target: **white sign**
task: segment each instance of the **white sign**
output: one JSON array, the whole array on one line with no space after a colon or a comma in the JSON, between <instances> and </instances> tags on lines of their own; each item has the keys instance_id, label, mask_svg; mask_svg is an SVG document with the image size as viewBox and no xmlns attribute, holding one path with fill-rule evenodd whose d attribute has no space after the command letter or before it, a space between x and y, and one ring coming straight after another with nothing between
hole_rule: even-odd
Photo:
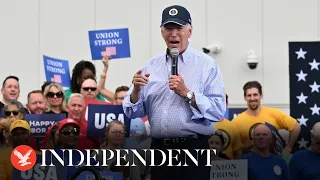
<instances>
[{"instance_id":1,"label":"white sign","mask_svg":"<svg viewBox=\"0 0 320 180\"><path fill-rule=\"evenodd\" d=\"M216 160L211 162L212 165L210 173L210 180L247 180L248 178L248 165L247 160Z\"/></svg>"}]
</instances>

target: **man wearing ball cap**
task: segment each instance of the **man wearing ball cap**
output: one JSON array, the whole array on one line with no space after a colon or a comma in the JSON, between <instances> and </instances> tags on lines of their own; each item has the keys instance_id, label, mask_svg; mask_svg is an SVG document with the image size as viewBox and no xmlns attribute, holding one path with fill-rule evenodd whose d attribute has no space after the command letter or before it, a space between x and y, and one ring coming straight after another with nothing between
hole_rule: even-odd
<instances>
[{"instance_id":1,"label":"man wearing ball cap","mask_svg":"<svg viewBox=\"0 0 320 180\"><path fill-rule=\"evenodd\" d=\"M31 130L30 126L27 121L23 120L17 120L13 122L10 127L10 135L12 143L13 148L14 148L20 145L29 145L30 143L31 135L30 128Z\"/></svg>"},{"instance_id":2,"label":"man wearing ball cap","mask_svg":"<svg viewBox=\"0 0 320 180\"><path fill-rule=\"evenodd\" d=\"M67 119L61 120L57 129L57 130L59 134L58 144L62 147L59 148L70 149L74 149L77 147L79 132L80 134L80 126L75 120L68 118Z\"/></svg>"},{"instance_id":3,"label":"man wearing ball cap","mask_svg":"<svg viewBox=\"0 0 320 180\"><path fill-rule=\"evenodd\" d=\"M151 176L153 180L161 179L199 179L204 180L210 178L210 167L205 167L206 155L201 155L197 156L195 149L209 149L208 141L208 137L214 133L211 121L217 122L223 118L226 110L225 88L220 70L215 60L211 57L191 47L189 40L192 34L193 24L191 16L188 10L184 7L178 5L174 5L164 9L162 13L162 20L160 25L161 33L167 47L166 51L153 57L142 70L138 70L133 79L133 83L128 92L123 102L123 108L126 115L131 119L148 116L150 123L152 140L151 149L188 149L194 157L198 157L198 167L190 167L194 165L192 162L187 162L189 167L168 167L168 162L164 163L163 167L151 167ZM161 164L162 160L162 154L155 154L155 164ZM183 165L186 154L181 150L178 158ZM175 153L172 157L176 157Z\"/></svg>"}]
</instances>

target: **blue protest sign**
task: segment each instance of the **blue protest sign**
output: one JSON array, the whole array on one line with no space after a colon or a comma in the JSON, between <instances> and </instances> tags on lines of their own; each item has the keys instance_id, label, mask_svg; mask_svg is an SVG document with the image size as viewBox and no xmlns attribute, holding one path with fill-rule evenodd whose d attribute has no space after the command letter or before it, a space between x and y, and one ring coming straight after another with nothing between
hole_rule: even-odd
<instances>
[{"instance_id":1,"label":"blue protest sign","mask_svg":"<svg viewBox=\"0 0 320 180\"><path fill-rule=\"evenodd\" d=\"M37 154L37 158L36 163L34 166L34 167L27 171L20 171L16 169L13 166L12 179L17 180L30 180L49 179L67 179L67 168L63 166L58 164L59 163L54 163L55 166L40 166L42 162L42 158L41 154Z\"/></svg>"},{"instance_id":2,"label":"blue protest sign","mask_svg":"<svg viewBox=\"0 0 320 180\"><path fill-rule=\"evenodd\" d=\"M66 118L66 114L26 114L24 118L29 124L31 128L31 132L35 138L38 144L42 144L43 139L49 127L50 127L56 122Z\"/></svg>"},{"instance_id":3,"label":"blue protest sign","mask_svg":"<svg viewBox=\"0 0 320 180\"><path fill-rule=\"evenodd\" d=\"M99 171L100 177L105 179L106 180L123 180L123 176L121 172L109 172ZM82 172L77 178L77 180L95 180L95 179L94 175L90 172L88 171L84 171L86 172Z\"/></svg>"},{"instance_id":4,"label":"blue protest sign","mask_svg":"<svg viewBox=\"0 0 320 180\"><path fill-rule=\"evenodd\" d=\"M70 76L69 63L67 60L63 60L50 57L43 55L44 64L44 68L46 77L46 81L50 82L54 82L58 83L62 86L67 88L70 87Z\"/></svg>"},{"instance_id":5,"label":"blue protest sign","mask_svg":"<svg viewBox=\"0 0 320 180\"><path fill-rule=\"evenodd\" d=\"M123 58L127 58L131 56L130 49L129 35L129 31L128 28L123 28L121 29L99 30L93 31L89 31L89 37L90 45L92 60L101 60L103 56L107 55L111 55L112 59Z\"/></svg>"},{"instance_id":6,"label":"blue protest sign","mask_svg":"<svg viewBox=\"0 0 320 180\"><path fill-rule=\"evenodd\" d=\"M105 131L106 128L111 121L115 120L119 120L126 125L126 136L129 136L130 130L130 124L131 120L124 114L123 109L121 105L114 105L94 104L89 104L88 107L88 120L87 125L88 123L87 135L90 136L100 137L104 137Z\"/></svg>"},{"instance_id":7,"label":"blue protest sign","mask_svg":"<svg viewBox=\"0 0 320 180\"><path fill-rule=\"evenodd\" d=\"M230 119L228 120L232 120L233 119L238 115L247 110L247 108L229 108L229 117Z\"/></svg>"}]
</instances>

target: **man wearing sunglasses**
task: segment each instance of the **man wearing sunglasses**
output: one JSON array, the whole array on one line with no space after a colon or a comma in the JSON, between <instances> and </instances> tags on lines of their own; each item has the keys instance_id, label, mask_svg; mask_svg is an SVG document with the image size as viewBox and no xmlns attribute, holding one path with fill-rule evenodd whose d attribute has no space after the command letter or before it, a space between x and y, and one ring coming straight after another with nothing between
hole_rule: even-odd
<instances>
[{"instance_id":1,"label":"man wearing sunglasses","mask_svg":"<svg viewBox=\"0 0 320 180\"><path fill-rule=\"evenodd\" d=\"M80 93L86 98L96 99L98 94L97 84L95 80L90 78L88 79L86 79L82 84L81 88Z\"/></svg>"},{"instance_id":2,"label":"man wearing sunglasses","mask_svg":"<svg viewBox=\"0 0 320 180\"><path fill-rule=\"evenodd\" d=\"M291 174L291 176L293 180L297 180L320 179L320 172L319 168L320 162L320 122L317 122L313 127L311 131L311 146L304 150L299 151L293 154L293 155L290 161L289 166Z\"/></svg>"},{"instance_id":3,"label":"man wearing sunglasses","mask_svg":"<svg viewBox=\"0 0 320 180\"><path fill-rule=\"evenodd\" d=\"M68 118L60 121L59 120L59 124L57 128L58 136L57 144L54 150L59 156L64 158L64 162L67 163L69 162L69 153L65 153L60 149L77 149L78 138L80 133L80 127L78 123L74 120ZM72 159L72 163L77 165L80 160L79 154L76 150L73 154ZM74 172L76 169L76 167L70 166L68 167L67 168L67 176L71 176ZM52 156L51 152L48 152L47 158L48 157Z\"/></svg>"},{"instance_id":4,"label":"man wearing sunglasses","mask_svg":"<svg viewBox=\"0 0 320 180\"><path fill-rule=\"evenodd\" d=\"M60 146L60 148L67 149L76 149L79 135L80 133L80 127L78 123L75 120L69 118L59 121L60 122L57 131L59 132L58 139L58 146Z\"/></svg>"}]
</instances>

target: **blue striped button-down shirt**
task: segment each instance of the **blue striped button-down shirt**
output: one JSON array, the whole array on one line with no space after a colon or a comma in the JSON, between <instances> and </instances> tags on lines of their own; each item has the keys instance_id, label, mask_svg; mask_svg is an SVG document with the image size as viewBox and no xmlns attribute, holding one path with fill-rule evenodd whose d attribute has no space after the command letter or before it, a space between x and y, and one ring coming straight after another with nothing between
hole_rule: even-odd
<instances>
[{"instance_id":1,"label":"blue striped button-down shirt","mask_svg":"<svg viewBox=\"0 0 320 180\"><path fill-rule=\"evenodd\" d=\"M123 108L126 115L131 119L148 115L149 122L151 127L151 135L156 138L176 137L180 137L197 134L209 135L213 134L214 130L211 121L220 121L223 117L226 110L226 100L223 79L219 68L215 60L203 53L194 49L189 45L188 49L178 58L178 71L181 75L187 88L194 92L196 103L199 111L193 107L169 88L169 79L171 75L171 66L172 60L165 52L152 58L146 66L142 69L142 74L150 73L149 81L147 85L141 89L141 95L138 101L134 104L130 102L130 96L133 89L133 84L123 102Z\"/></svg>"}]
</instances>

